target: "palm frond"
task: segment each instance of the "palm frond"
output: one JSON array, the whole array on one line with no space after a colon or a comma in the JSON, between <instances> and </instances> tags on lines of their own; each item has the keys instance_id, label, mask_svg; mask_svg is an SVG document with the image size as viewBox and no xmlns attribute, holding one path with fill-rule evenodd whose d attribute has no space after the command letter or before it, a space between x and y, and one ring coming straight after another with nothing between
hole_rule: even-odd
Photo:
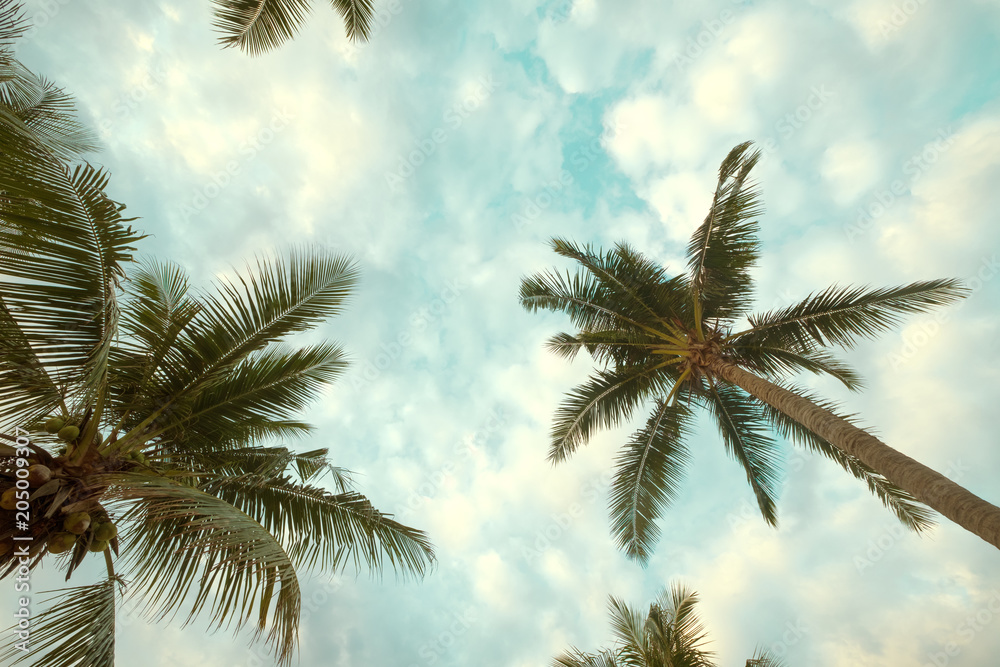
<instances>
[{"instance_id":1,"label":"palm frond","mask_svg":"<svg viewBox=\"0 0 1000 667\"><path fill-rule=\"evenodd\" d=\"M726 347L726 351L734 362L769 379L779 379L790 373L806 371L818 374L826 374L840 381L851 391L860 391L863 387L863 382L860 376L845 363L822 350L796 351L774 345L745 342L741 339Z\"/></svg>"},{"instance_id":2,"label":"palm frond","mask_svg":"<svg viewBox=\"0 0 1000 667\"><path fill-rule=\"evenodd\" d=\"M764 417L779 435L819 453L836 462L858 479L864 481L870 490L899 520L903 525L915 532L920 533L932 527L934 512L921 503L908 493L886 479L864 463L843 451L778 410L754 397L753 402L760 408ZM804 389L791 385L780 385L818 406L859 427L854 416L842 413L836 403L824 399Z\"/></svg>"},{"instance_id":3,"label":"palm frond","mask_svg":"<svg viewBox=\"0 0 1000 667\"><path fill-rule=\"evenodd\" d=\"M3 0L0 4L0 59L10 59L12 55L12 50L17 40L29 29L30 25L25 17L22 3L11 0Z\"/></svg>"},{"instance_id":4,"label":"palm frond","mask_svg":"<svg viewBox=\"0 0 1000 667\"><path fill-rule=\"evenodd\" d=\"M546 348L556 354L572 361L581 349L586 349L595 362L614 365L619 367L642 364L650 359L651 349L664 344L663 340L654 337L642 330L629 329L604 330L595 332L583 331L575 335L564 333L558 334L547 341Z\"/></svg>"},{"instance_id":5,"label":"palm frond","mask_svg":"<svg viewBox=\"0 0 1000 667\"><path fill-rule=\"evenodd\" d=\"M238 477L218 477L202 484L202 489L236 507L255 519L271 533L280 536L292 560L299 566L339 569L348 561L357 568L364 564L376 572L385 564L391 565L398 574L422 576L434 562L434 551L425 533L398 523L376 509L366 497L354 491L332 494L320 488L293 482L286 477L267 477L256 475L245 475Z\"/></svg>"},{"instance_id":6,"label":"palm frond","mask_svg":"<svg viewBox=\"0 0 1000 667\"><path fill-rule=\"evenodd\" d=\"M369 38L375 15L374 0L331 0L331 3L344 20L347 35L349 39L357 41L364 41Z\"/></svg>"},{"instance_id":7,"label":"palm frond","mask_svg":"<svg viewBox=\"0 0 1000 667\"><path fill-rule=\"evenodd\" d=\"M251 353L225 375L189 394L183 411L176 410L166 417L162 425L164 437L184 441L226 442L233 433L242 431L245 426L263 420L268 422L281 421L306 408L326 386L339 377L346 365L342 348L332 342L294 349L279 345L272 345L258 352Z\"/></svg>"},{"instance_id":8,"label":"palm frond","mask_svg":"<svg viewBox=\"0 0 1000 667\"><path fill-rule=\"evenodd\" d=\"M665 268L649 260L624 243L617 244L614 250L608 253L596 252L588 246L581 247L565 239L555 238L550 243L557 254L577 261L599 282L604 292L634 319L653 327L681 317L688 310L686 303L688 296L687 284L683 277L668 278Z\"/></svg>"},{"instance_id":9,"label":"palm frond","mask_svg":"<svg viewBox=\"0 0 1000 667\"><path fill-rule=\"evenodd\" d=\"M716 318L731 319L745 312L751 306L752 286L750 271L758 257L758 225L755 219L762 211L759 189L747 181L750 172L761 156L760 150L751 150L752 142L745 142L733 148L720 166L718 182L710 210L706 218L692 236L687 249L688 265L692 286L698 298L704 319Z\"/></svg>"},{"instance_id":10,"label":"palm frond","mask_svg":"<svg viewBox=\"0 0 1000 667\"><path fill-rule=\"evenodd\" d=\"M18 649L14 640L8 640L4 651L0 655L0 662L11 666L28 662L35 667L113 667L115 663L115 631L116 585L121 585L117 579L109 579L98 584L57 590L48 600L48 608L30 618L30 641L26 640L27 652ZM12 628L3 634L7 637L17 637Z\"/></svg>"},{"instance_id":11,"label":"palm frond","mask_svg":"<svg viewBox=\"0 0 1000 667\"><path fill-rule=\"evenodd\" d=\"M627 667L618 663L614 653L607 650L592 654L586 653L574 647L572 648L554 660L553 667Z\"/></svg>"},{"instance_id":12,"label":"palm frond","mask_svg":"<svg viewBox=\"0 0 1000 667\"><path fill-rule=\"evenodd\" d=\"M551 432L552 442L548 458L557 463L566 459L580 446L587 443L594 429L613 427L630 417L635 407L654 392L662 388L657 373L660 369L653 364L642 367L598 371L585 382L570 391L557 410Z\"/></svg>"},{"instance_id":13,"label":"palm frond","mask_svg":"<svg viewBox=\"0 0 1000 667\"><path fill-rule=\"evenodd\" d=\"M219 284L216 293L205 295L198 299L200 310L185 330L184 337L188 365L184 372L176 373L162 391L173 400L188 400L206 387L219 382L251 354L285 337L309 330L342 311L345 302L357 281L358 269L350 258L314 249L299 249L290 253L287 259L258 260L256 270Z\"/></svg>"},{"instance_id":14,"label":"palm frond","mask_svg":"<svg viewBox=\"0 0 1000 667\"><path fill-rule=\"evenodd\" d=\"M21 121L32 133L38 142L58 157L68 160L79 158L87 151L97 151L97 138L92 132L77 120L74 99L52 82L32 73L18 61L11 59L0 59L0 104Z\"/></svg>"},{"instance_id":15,"label":"palm frond","mask_svg":"<svg viewBox=\"0 0 1000 667\"><path fill-rule=\"evenodd\" d=\"M279 46L297 33L312 8L309 0L213 0L215 18L213 26L222 33L218 42L224 47L237 47L252 56L260 55Z\"/></svg>"},{"instance_id":16,"label":"palm frond","mask_svg":"<svg viewBox=\"0 0 1000 667\"><path fill-rule=\"evenodd\" d=\"M634 434L631 440L616 458L610 498L612 533L619 547L631 558L645 564L661 532L655 523L676 497L690 458L684 439L689 433L690 409L678 404L670 405L661 399L657 403L645 427Z\"/></svg>"},{"instance_id":17,"label":"palm frond","mask_svg":"<svg viewBox=\"0 0 1000 667\"><path fill-rule=\"evenodd\" d=\"M290 664L296 644L301 595L293 562L278 540L250 516L213 495L162 477L122 473L88 478L88 483L111 486L104 498L105 507L123 509L121 522L126 557L125 574L134 590L142 592L143 609L158 619L171 618L182 604L190 604L188 622L203 611L210 611L212 625L217 628L230 625L242 626L256 614L256 638L265 637L283 667Z\"/></svg>"},{"instance_id":18,"label":"palm frond","mask_svg":"<svg viewBox=\"0 0 1000 667\"><path fill-rule=\"evenodd\" d=\"M750 396L738 387L722 384L714 384L709 387L706 403L716 420L728 453L738 461L745 471L764 520L771 526L777 526L777 513L775 499L781 482L780 457L775 442L769 435L768 423L754 400L750 400Z\"/></svg>"},{"instance_id":19,"label":"palm frond","mask_svg":"<svg viewBox=\"0 0 1000 667\"><path fill-rule=\"evenodd\" d=\"M879 333L899 325L907 314L925 313L936 307L952 303L968 295L969 291L956 279L940 279L913 283L900 287L878 288L833 286L807 297L803 301L785 308L749 316L750 328L730 337L730 342L751 345L767 344L794 350L811 350L818 346L838 345L848 349L853 348L858 338L873 338Z\"/></svg>"},{"instance_id":20,"label":"palm frond","mask_svg":"<svg viewBox=\"0 0 1000 667\"><path fill-rule=\"evenodd\" d=\"M0 189L6 196L0 199L0 293L7 311L38 360L46 367L49 379L58 386L74 385L82 388L81 401L87 404L106 380L107 366L118 319L117 291L136 241L144 237L125 225L120 213L123 207L106 197L107 175L84 164L71 172L43 149L28 150L19 159L0 161ZM0 133L19 143L15 128L0 122Z\"/></svg>"},{"instance_id":21,"label":"palm frond","mask_svg":"<svg viewBox=\"0 0 1000 667\"><path fill-rule=\"evenodd\" d=\"M745 667L785 667L785 662L776 656L769 650L759 648L755 650L753 657L747 660Z\"/></svg>"},{"instance_id":22,"label":"palm frond","mask_svg":"<svg viewBox=\"0 0 1000 667\"><path fill-rule=\"evenodd\" d=\"M618 653L624 665L645 665L650 664L644 634L644 620L641 613L627 604L622 600L613 596L609 596L608 608L613 634L620 644Z\"/></svg>"},{"instance_id":23,"label":"palm frond","mask_svg":"<svg viewBox=\"0 0 1000 667\"><path fill-rule=\"evenodd\" d=\"M682 667L714 667L710 657L714 654L705 648L707 641L707 634L696 610L698 594L681 583L675 582L658 596L657 602L651 605L644 629L650 652L660 659L660 664Z\"/></svg>"},{"instance_id":24,"label":"palm frond","mask_svg":"<svg viewBox=\"0 0 1000 667\"><path fill-rule=\"evenodd\" d=\"M548 310L567 313L576 327L589 331L598 331L631 327L640 329L646 324L640 319L634 319L634 315L603 288L602 283L592 275L581 271L573 275L547 271L522 279L519 296L520 304L530 312Z\"/></svg>"}]
</instances>

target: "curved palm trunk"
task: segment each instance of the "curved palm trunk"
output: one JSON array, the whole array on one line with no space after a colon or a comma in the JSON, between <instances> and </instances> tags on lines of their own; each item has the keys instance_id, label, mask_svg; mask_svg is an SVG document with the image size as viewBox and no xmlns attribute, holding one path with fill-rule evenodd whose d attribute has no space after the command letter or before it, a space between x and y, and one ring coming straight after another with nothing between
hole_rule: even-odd
<instances>
[{"instance_id":1,"label":"curved palm trunk","mask_svg":"<svg viewBox=\"0 0 1000 667\"><path fill-rule=\"evenodd\" d=\"M1000 508L980 498L936 471L889 447L878 439L844 420L789 391L721 359L716 358L707 365L708 370L734 384L800 423L845 452L857 458L928 506L989 543L1000 549Z\"/></svg>"}]
</instances>

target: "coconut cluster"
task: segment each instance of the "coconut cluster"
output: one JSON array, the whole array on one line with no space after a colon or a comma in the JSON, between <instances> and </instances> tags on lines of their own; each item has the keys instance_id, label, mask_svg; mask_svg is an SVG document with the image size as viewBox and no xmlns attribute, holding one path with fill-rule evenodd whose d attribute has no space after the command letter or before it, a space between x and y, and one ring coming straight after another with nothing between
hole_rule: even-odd
<instances>
[{"instance_id":1,"label":"coconut cluster","mask_svg":"<svg viewBox=\"0 0 1000 667\"><path fill-rule=\"evenodd\" d=\"M63 530L50 536L46 545L49 553L57 554L66 552L73 548L77 543L91 552L102 552L107 549L111 541L117 537L117 526L106 517L92 518L88 512L76 512L67 515L63 522Z\"/></svg>"},{"instance_id":2,"label":"coconut cluster","mask_svg":"<svg viewBox=\"0 0 1000 667\"><path fill-rule=\"evenodd\" d=\"M27 476L22 466L18 467L14 456L0 457L0 523L0 567L12 567L17 564L11 559L14 546L13 535L25 535L23 527L16 528L15 512L26 512L31 519L27 533L33 538L28 544L33 568L46 553L60 554L71 552L70 573L88 552L100 553L113 546L117 554L117 527L99 501L107 489L87 484L86 479L96 473L135 468L146 463L141 453L124 456L90 447L85 452L77 449L88 418L81 423L54 415L43 423L44 431L64 443L56 455L33 444L28 445L32 453L28 458ZM98 433L94 439L96 444L103 440Z\"/></svg>"}]
</instances>

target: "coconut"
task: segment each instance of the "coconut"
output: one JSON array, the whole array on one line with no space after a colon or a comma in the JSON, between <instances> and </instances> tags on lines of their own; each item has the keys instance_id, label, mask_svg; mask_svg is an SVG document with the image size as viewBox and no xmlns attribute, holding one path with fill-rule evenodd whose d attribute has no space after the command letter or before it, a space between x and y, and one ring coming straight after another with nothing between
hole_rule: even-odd
<instances>
[{"instance_id":1,"label":"coconut","mask_svg":"<svg viewBox=\"0 0 1000 667\"><path fill-rule=\"evenodd\" d=\"M2 496L0 496L0 508L7 510L14 510L16 507L17 498L16 497L16 488L12 487L3 492Z\"/></svg>"},{"instance_id":2,"label":"coconut","mask_svg":"<svg viewBox=\"0 0 1000 667\"><path fill-rule=\"evenodd\" d=\"M50 481L52 476L51 471L47 466L40 464L36 464L28 467L28 481L31 486L35 487L40 486Z\"/></svg>"},{"instance_id":3,"label":"coconut","mask_svg":"<svg viewBox=\"0 0 1000 667\"><path fill-rule=\"evenodd\" d=\"M59 417L53 417L46 421L44 427L47 433L52 434L58 433L65 425L65 421Z\"/></svg>"},{"instance_id":4,"label":"coconut","mask_svg":"<svg viewBox=\"0 0 1000 667\"><path fill-rule=\"evenodd\" d=\"M58 437L62 440L68 442L74 441L79 436L80 432L78 427L71 425L62 427L58 432Z\"/></svg>"},{"instance_id":5,"label":"coconut","mask_svg":"<svg viewBox=\"0 0 1000 667\"><path fill-rule=\"evenodd\" d=\"M94 552L101 552L105 551L108 547L109 541L95 540L91 542L89 547L89 551Z\"/></svg>"},{"instance_id":6,"label":"coconut","mask_svg":"<svg viewBox=\"0 0 1000 667\"><path fill-rule=\"evenodd\" d=\"M109 541L117 536L117 528L115 524L111 522L105 522L98 524L94 530L94 539L101 541Z\"/></svg>"},{"instance_id":7,"label":"coconut","mask_svg":"<svg viewBox=\"0 0 1000 667\"><path fill-rule=\"evenodd\" d=\"M77 535L67 532L62 532L52 535L47 542L48 552L57 554L63 553L71 549L77 541Z\"/></svg>"},{"instance_id":8,"label":"coconut","mask_svg":"<svg viewBox=\"0 0 1000 667\"><path fill-rule=\"evenodd\" d=\"M80 535L84 533L91 526L91 518L89 514L85 512L79 512L68 515L64 521L64 528L68 531Z\"/></svg>"}]
</instances>

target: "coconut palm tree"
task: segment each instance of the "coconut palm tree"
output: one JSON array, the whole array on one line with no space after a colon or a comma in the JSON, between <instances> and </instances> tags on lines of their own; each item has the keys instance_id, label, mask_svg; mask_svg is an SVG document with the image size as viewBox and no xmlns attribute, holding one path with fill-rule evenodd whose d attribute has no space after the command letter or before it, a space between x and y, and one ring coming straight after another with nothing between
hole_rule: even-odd
<instances>
[{"instance_id":1,"label":"coconut palm tree","mask_svg":"<svg viewBox=\"0 0 1000 667\"><path fill-rule=\"evenodd\" d=\"M695 609L698 599L697 593L680 584L675 583L660 592L643 620L641 612L613 596L609 598L609 613L616 642L615 647L594 653L586 653L574 647L553 661L553 667L716 667L712 652L707 650L707 635ZM754 656L746 661L745 667L782 667L782 662L768 650L757 650Z\"/></svg>"},{"instance_id":2,"label":"coconut palm tree","mask_svg":"<svg viewBox=\"0 0 1000 667\"><path fill-rule=\"evenodd\" d=\"M280 441L308 436L313 427L295 418L346 367L342 349L331 342L289 345L288 338L313 330L341 310L356 282L357 268L350 259L318 250L297 249L280 258L263 257L207 290L194 293L182 268L163 261L136 262L132 256L141 237L106 193L107 174L86 164L74 167L52 150L54 144L72 153L70 109L49 110L63 121L36 126L36 116L10 104L0 91L0 435L0 577L19 576L47 561L65 570L67 580L86 559L101 559L108 574L99 582L56 591L45 611L32 610L30 645L7 644L0 655L2 664L106 666L114 663L114 618L126 584L151 619L164 619L186 608L190 618L206 612L216 627L251 623L285 666L293 658L301 603L298 575L304 569L391 568L400 576L422 576L434 564L434 553L425 533L395 522L354 489L349 474L328 462L326 447L297 452ZM8 2L0 9L0 44L8 44L24 26ZM0 86L30 88L31 77L10 83L10 52L0 47Z\"/></svg>"},{"instance_id":3,"label":"coconut palm tree","mask_svg":"<svg viewBox=\"0 0 1000 667\"><path fill-rule=\"evenodd\" d=\"M610 427L625 421L643 404L653 404L649 419L618 454L610 501L612 531L620 547L632 558L645 564L660 533L655 523L676 496L691 453L684 442L693 425L695 407L706 408L718 426L727 451L744 469L765 522L775 526L780 452L771 432L796 441L832 459L863 481L907 527L919 532L932 525L926 505L1000 548L1000 510L938 473L891 448L855 424L832 403L785 381L790 374L803 371L831 375L853 391L861 387L859 375L824 349L833 345L850 349L859 338L869 338L898 324L905 314L926 312L966 295L958 280L930 280L893 288L828 287L789 307L753 314L751 269L758 257L757 218L761 212L759 191L747 178L761 155L748 142L735 147L723 161L710 213L694 233L687 248L688 272L675 276L623 243L607 253L561 239L551 240L555 252L581 265L575 276L550 270L522 280L520 302L528 311L551 310L567 313L580 331L555 335L547 344L552 351L571 360L583 348L603 367L569 393L554 416L549 460L563 462L600 427Z\"/></svg>"},{"instance_id":4,"label":"coconut palm tree","mask_svg":"<svg viewBox=\"0 0 1000 667\"><path fill-rule=\"evenodd\" d=\"M212 0L215 7L215 26L222 34L219 41L225 47L235 46L251 55L258 55L276 48L296 34L313 6L310 0ZM331 0L331 4L343 18L348 38L357 41L366 41L370 35L375 16L374 0Z\"/></svg>"}]
</instances>

